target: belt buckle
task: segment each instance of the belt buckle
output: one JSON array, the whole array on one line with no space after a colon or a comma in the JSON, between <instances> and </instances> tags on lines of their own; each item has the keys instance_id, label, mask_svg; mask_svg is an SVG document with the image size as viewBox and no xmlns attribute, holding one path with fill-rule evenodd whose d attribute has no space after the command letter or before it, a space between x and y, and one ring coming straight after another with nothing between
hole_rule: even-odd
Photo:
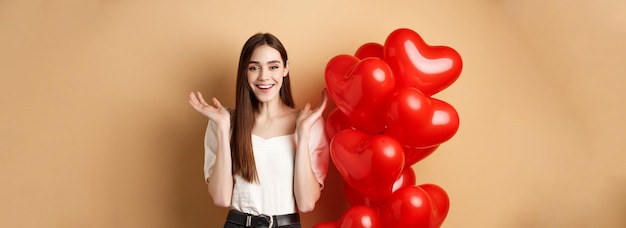
<instances>
[{"instance_id":1,"label":"belt buckle","mask_svg":"<svg viewBox=\"0 0 626 228\"><path fill-rule=\"evenodd\" d=\"M261 217L267 220L269 224L269 226L270 228L273 227L274 219L274 217L272 216L261 214L258 216Z\"/></svg>"},{"instance_id":2,"label":"belt buckle","mask_svg":"<svg viewBox=\"0 0 626 228\"><path fill-rule=\"evenodd\" d=\"M250 227L251 225L251 220L252 216L250 215L246 215L246 227Z\"/></svg>"}]
</instances>

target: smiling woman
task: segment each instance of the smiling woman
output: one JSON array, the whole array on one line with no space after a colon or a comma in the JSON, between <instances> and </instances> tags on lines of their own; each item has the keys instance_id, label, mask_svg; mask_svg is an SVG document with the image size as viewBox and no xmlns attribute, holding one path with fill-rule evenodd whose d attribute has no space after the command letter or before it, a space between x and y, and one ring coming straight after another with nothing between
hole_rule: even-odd
<instances>
[{"instance_id":1,"label":"smiling woman","mask_svg":"<svg viewBox=\"0 0 626 228\"><path fill-rule=\"evenodd\" d=\"M250 59L247 74L247 79L255 96L261 103L270 101L272 97L276 96L282 86L283 78L287 77L289 72L287 62L282 61L281 54L275 49L267 45L262 45L257 47Z\"/></svg>"},{"instance_id":2,"label":"smiling woman","mask_svg":"<svg viewBox=\"0 0 626 228\"><path fill-rule=\"evenodd\" d=\"M190 94L189 102L192 107L209 119L205 137L205 178L214 202L217 206L230 208L224 227L301 227L299 213L312 211L320 196L328 168L328 143L325 135L322 114L326 106L327 99L324 92L321 104L317 109L311 110L308 103L303 110L295 110L290 85L286 50L276 37L268 33L253 35L245 44L240 57L236 89L236 108L232 114L214 97L211 104L207 103L199 92Z\"/></svg>"}]
</instances>

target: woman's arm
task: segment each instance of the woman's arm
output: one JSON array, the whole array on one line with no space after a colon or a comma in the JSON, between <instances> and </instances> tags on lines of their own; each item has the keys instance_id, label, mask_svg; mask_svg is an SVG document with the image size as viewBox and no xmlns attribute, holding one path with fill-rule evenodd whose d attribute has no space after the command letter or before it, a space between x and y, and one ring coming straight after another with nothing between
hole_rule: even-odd
<instances>
[{"instance_id":1,"label":"woman's arm","mask_svg":"<svg viewBox=\"0 0 626 228\"><path fill-rule=\"evenodd\" d=\"M311 166L311 161L309 147L310 134L307 132L298 135L296 155L295 159L294 182L294 193L298 209L301 212L309 212L313 210L320 196L321 187L315 175Z\"/></svg>"},{"instance_id":2,"label":"woman's arm","mask_svg":"<svg viewBox=\"0 0 626 228\"><path fill-rule=\"evenodd\" d=\"M232 164L230 144L229 140L230 138L230 129L222 127L215 127L211 129L215 134L217 147L215 153L215 162L210 175L207 179L208 189L209 192L215 205L221 207L230 207L233 188Z\"/></svg>"},{"instance_id":3,"label":"woman's arm","mask_svg":"<svg viewBox=\"0 0 626 228\"><path fill-rule=\"evenodd\" d=\"M200 92L195 93L191 92L189 96L189 104L197 111L209 118L209 122L205 136L205 175L208 186L208 190L216 206L225 207L229 207L231 202L233 187L232 162L230 143L230 113L221 104L216 98L212 99L213 105L209 105L203 98Z\"/></svg>"},{"instance_id":4,"label":"woman's arm","mask_svg":"<svg viewBox=\"0 0 626 228\"><path fill-rule=\"evenodd\" d=\"M325 90L322 95L322 101L319 107L315 110L310 110L310 104L307 104L298 117L296 131L296 151L294 177L294 193L298 210L301 212L309 212L313 210L321 194L321 186L314 172L311 164L310 149L311 127L318 121L322 121L320 119L327 103L327 98Z\"/></svg>"}]
</instances>

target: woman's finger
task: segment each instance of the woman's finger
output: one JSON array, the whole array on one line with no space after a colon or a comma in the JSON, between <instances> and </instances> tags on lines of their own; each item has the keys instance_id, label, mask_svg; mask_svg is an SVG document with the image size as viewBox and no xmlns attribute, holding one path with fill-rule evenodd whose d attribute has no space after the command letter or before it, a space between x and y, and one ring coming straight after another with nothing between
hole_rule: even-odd
<instances>
[{"instance_id":1,"label":"woman's finger","mask_svg":"<svg viewBox=\"0 0 626 228\"><path fill-rule=\"evenodd\" d=\"M310 111L310 103L306 103L306 104L303 109L302 112L306 113L306 112Z\"/></svg>"},{"instance_id":2,"label":"woman's finger","mask_svg":"<svg viewBox=\"0 0 626 228\"><path fill-rule=\"evenodd\" d=\"M223 107L217 98L213 97L212 100L213 103L218 109Z\"/></svg>"},{"instance_id":3,"label":"woman's finger","mask_svg":"<svg viewBox=\"0 0 626 228\"><path fill-rule=\"evenodd\" d=\"M199 102L196 97L194 93L192 92L190 92L189 97L189 101L192 105L199 104Z\"/></svg>"},{"instance_id":4,"label":"woman's finger","mask_svg":"<svg viewBox=\"0 0 626 228\"><path fill-rule=\"evenodd\" d=\"M197 110L199 106L198 104L191 99L190 98L189 103L193 108Z\"/></svg>"},{"instance_id":5,"label":"woman's finger","mask_svg":"<svg viewBox=\"0 0 626 228\"><path fill-rule=\"evenodd\" d=\"M316 110L314 111L317 115L318 113L321 114L323 112L326 107L328 102L328 99L325 88L322 92L322 99L320 104Z\"/></svg>"},{"instance_id":6,"label":"woman's finger","mask_svg":"<svg viewBox=\"0 0 626 228\"><path fill-rule=\"evenodd\" d=\"M204 105L208 105L208 104L204 99L201 93L198 91L197 94L200 100L200 103Z\"/></svg>"}]
</instances>

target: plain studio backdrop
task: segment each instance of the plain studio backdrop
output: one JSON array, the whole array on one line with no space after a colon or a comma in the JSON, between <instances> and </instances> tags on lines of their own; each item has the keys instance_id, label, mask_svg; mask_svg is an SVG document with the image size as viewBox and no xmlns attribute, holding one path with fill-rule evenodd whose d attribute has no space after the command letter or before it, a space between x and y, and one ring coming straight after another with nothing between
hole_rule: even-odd
<instances>
[{"instance_id":1,"label":"plain studio backdrop","mask_svg":"<svg viewBox=\"0 0 626 228\"><path fill-rule=\"evenodd\" d=\"M309 102L317 107L320 92L325 86L323 75L326 62L336 54L352 54L363 42L383 42L391 31L403 27L416 31L431 45L448 45L460 53L465 64L457 82L435 96L455 106L462 122L456 135L427 158L413 166L418 182L440 184L450 195L451 208L443 227L447 228L626 227L626 107L624 87L626 80L626 2L618 0L540 1L525 0L365 1L159 1L145 0L129 1L97 0L69 1L5 0L0 2L0 227L48 227L137 228L220 227L224 221L227 210L213 206L202 177L204 119L187 104L187 93L197 90L220 99L227 106L233 107L236 65L241 47L248 37L257 32L271 32L281 39L289 51L292 83L298 108ZM339 218L348 207L343 197L342 179L333 166L315 212L303 215L304 227Z\"/></svg>"}]
</instances>

